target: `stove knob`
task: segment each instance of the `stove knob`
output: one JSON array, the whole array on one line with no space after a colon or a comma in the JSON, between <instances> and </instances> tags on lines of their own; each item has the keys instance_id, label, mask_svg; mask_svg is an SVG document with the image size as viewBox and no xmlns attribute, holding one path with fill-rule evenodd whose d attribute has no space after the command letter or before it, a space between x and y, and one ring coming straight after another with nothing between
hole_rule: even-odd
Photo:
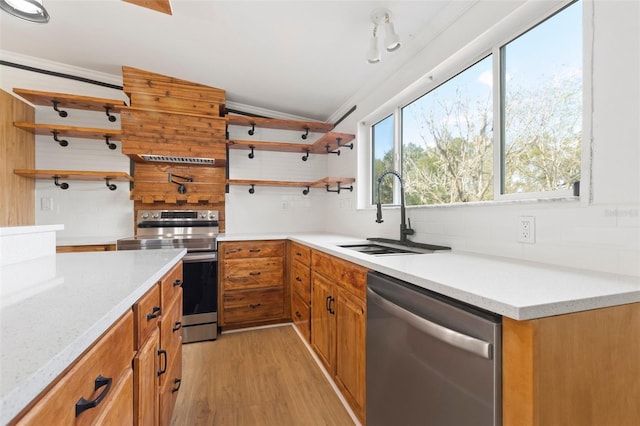
<instances>
[{"instance_id":1,"label":"stove knob","mask_svg":"<svg viewBox=\"0 0 640 426\"><path fill-rule=\"evenodd\" d=\"M200 215L201 220L202 219L206 219L207 215L206 217L206 213L202 212Z\"/></svg>"},{"instance_id":2,"label":"stove knob","mask_svg":"<svg viewBox=\"0 0 640 426\"><path fill-rule=\"evenodd\" d=\"M209 218L210 219L212 220L215 219L216 215L214 213L210 213Z\"/></svg>"},{"instance_id":3,"label":"stove knob","mask_svg":"<svg viewBox=\"0 0 640 426\"><path fill-rule=\"evenodd\" d=\"M143 219L147 219L149 218L149 214L147 212L143 212L141 216Z\"/></svg>"},{"instance_id":4,"label":"stove knob","mask_svg":"<svg viewBox=\"0 0 640 426\"><path fill-rule=\"evenodd\" d=\"M157 219L161 216L160 215L159 213L155 213L151 216L155 219Z\"/></svg>"}]
</instances>

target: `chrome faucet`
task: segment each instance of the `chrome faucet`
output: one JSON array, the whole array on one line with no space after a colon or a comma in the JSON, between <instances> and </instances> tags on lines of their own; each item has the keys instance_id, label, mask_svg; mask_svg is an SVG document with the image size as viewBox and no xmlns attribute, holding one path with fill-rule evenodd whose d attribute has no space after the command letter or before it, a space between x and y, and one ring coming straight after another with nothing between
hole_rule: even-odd
<instances>
[{"instance_id":1,"label":"chrome faucet","mask_svg":"<svg viewBox=\"0 0 640 426\"><path fill-rule=\"evenodd\" d=\"M416 232L411 227L410 220L406 218L405 199L405 194L404 183L398 171L388 170L382 173L378 178L377 183L377 208L376 223L383 223L382 214L380 190L382 179L388 175L391 174L397 177L400 183L401 189L401 193L400 206L401 212L400 235L400 241L404 242L408 241L407 236L412 235ZM408 224L407 226L406 220L408 220Z\"/></svg>"}]
</instances>

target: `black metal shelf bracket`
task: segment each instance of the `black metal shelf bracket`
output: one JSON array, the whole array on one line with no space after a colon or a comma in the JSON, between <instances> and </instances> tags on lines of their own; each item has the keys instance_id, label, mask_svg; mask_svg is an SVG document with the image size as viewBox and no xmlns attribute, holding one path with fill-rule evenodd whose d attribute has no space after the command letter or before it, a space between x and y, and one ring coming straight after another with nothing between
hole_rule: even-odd
<instances>
[{"instance_id":1,"label":"black metal shelf bracket","mask_svg":"<svg viewBox=\"0 0 640 426\"><path fill-rule=\"evenodd\" d=\"M251 127L252 126L250 130L248 130L248 134L252 136L253 136L255 132L255 128L256 124L255 123L251 123Z\"/></svg>"},{"instance_id":2,"label":"black metal shelf bracket","mask_svg":"<svg viewBox=\"0 0 640 426\"><path fill-rule=\"evenodd\" d=\"M63 190L65 190L69 188L69 184L64 182L60 183L59 181L59 177L57 176L55 176L53 177L55 186L59 187Z\"/></svg>"},{"instance_id":3,"label":"black metal shelf bracket","mask_svg":"<svg viewBox=\"0 0 640 426\"><path fill-rule=\"evenodd\" d=\"M53 100L52 101L54 111L58 112L59 116L64 118L68 116L68 115L67 111L61 110L58 107L59 101Z\"/></svg>"},{"instance_id":4,"label":"black metal shelf bracket","mask_svg":"<svg viewBox=\"0 0 640 426\"><path fill-rule=\"evenodd\" d=\"M110 141L110 136L108 135L104 135L106 145L107 145L110 150L115 150L117 147L115 143L111 142Z\"/></svg>"},{"instance_id":5,"label":"black metal shelf bracket","mask_svg":"<svg viewBox=\"0 0 640 426\"><path fill-rule=\"evenodd\" d=\"M105 112L107 117L110 122L115 122L117 118L114 115L110 114L111 107L109 106L104 106Z\"/></svg>"},{"instance_id":6,"label":"black metal shelf bracket","mask_svg":"<svg viewBox=\"0 0 640 426\"><path fill-rule=\"evenodd\" d=\"M53 134L53 138L55 142L59 143L60 146L65 147L69 144L67 140L58 138L59 134L60 133L56 130L54 130L50 132Z\"/></svg>"},{"instance_id":7,"label":"black metal shelf bracket","mask_svg":"<svg viewBox=\"0 0 640 426\"><path fill-rule=\"evenodd\" d=\"M349 190L351 193L353 190L353 185L348 186L350 187L345 187L341 186L341 182L337 182L337 189L330 189L330 187L327 183L327 185L325 185L327 193L328 192L333 192L338 194L342 191L340 190Z\"/></svg>"},{"instance_id":8,"label":"black metal shelf bracket","mask_svg":"<svg viewBox=\"0 0 640 426\"><path fill-rule=\"evenodd\" d=\"M307 161L309 157L310 153L310 151L309 150L305 150L306 154L300 158L302 158L302 161Z\"/></svg>"},{"instance_id":9,"label":"black metal shelf bracket","mask_svg":"<svg viewBox=\"0 0 640 426\"><path fill-rule=\"evenodd\" d=\"M249 146L250 150L250 154L249 152L248 157L249 159L253 159L255 156L254 152L255 148L255 146Z\"/></svg>"},{"instance_id":10,"label":"black metal shelf bracket","mask_svg":"<svg viewBox=\"0 0 640 426\"><path fill-rule=\"evenodd\" d=\"M117 185L115 184L110 183L111 178L105 178L106 183L106 187L110 190L113 191L117 189Z\"/></svg>"},{"instance_id":11,"label":"black metal shelf bracket","mask_svg":"<svg viewBox=\"0 0 640 426\"><path fill-rule=\"evenodd\" d=\"M310 188L308 185L305 189L304 188L302 192L303 194L304 195L308 195L310 190Z\"/></svg>"},{"instance_id":12,"label":"black metal shelf bracket","mask_svg":"<svg viewBox=\"0 0 640 426\"><path fill-rule=\"evenodd\" d=\"M251 194L254 194L255 192L255 186L254 184L250 184L250 189L247 191Z\"/></svg>"},{"instance_id":13,"label":"black metal shelf bracket","mask_svg":"<svg viewBox=\"0 0 640 426\"><path fill-rule=\"evenodd\" d=\"M347 144L342 144L342 138L337 136L336 141L339 148L342 147L349 148L351 151L353 148L353 143Z\"/></svg>"},{"instance_id":14,"label":"black metal shelf bracket","mask_svg":"<svg viewBox=\"0 0 640 426\"><path fill-rule=\"evenodd\" d=\"M308 127L304 127L305 133L300 137L304 140L306 140L309 134L310 128Z\"/></svg>"},{"instance_id":15,"label":"black metal shelf bracket","mask_svg":"<svg viewBox=\"0 0 640 426\"><path fill-rule=\"evenodd\" d=\"M340 150L335 151L331 151L330 146L328 143L326 146L326 150L327 154L335 154L339 156L340 154Z\"/></svg>"}]
</instances>

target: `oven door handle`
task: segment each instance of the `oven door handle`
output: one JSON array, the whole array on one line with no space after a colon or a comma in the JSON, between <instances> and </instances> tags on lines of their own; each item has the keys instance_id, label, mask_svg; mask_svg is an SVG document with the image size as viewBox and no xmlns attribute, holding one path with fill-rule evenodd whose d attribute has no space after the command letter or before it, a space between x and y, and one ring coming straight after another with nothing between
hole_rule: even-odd
<instances>
[{"instance_id":1,"label":"oven door handle","mask_svg":"<svg viewBox=\"0 0 640 426\"><path fill-rule=\"evenodd\" d=\"M183 258L183 263L191 263L211 261L218 261L217 255L217 251L212 253L187 253Z\"/></svg>"}]
</instances>

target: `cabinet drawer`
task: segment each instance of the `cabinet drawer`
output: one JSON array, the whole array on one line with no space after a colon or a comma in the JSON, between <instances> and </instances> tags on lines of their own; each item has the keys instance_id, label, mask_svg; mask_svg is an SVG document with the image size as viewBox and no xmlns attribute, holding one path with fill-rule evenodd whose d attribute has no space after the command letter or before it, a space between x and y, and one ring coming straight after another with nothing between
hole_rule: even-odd
<instances>
[{"instance_id":1,"label":"cabinet drawer","mask_svg":"<svg viewBox=\"0 0 640 426\"><path fill-rule=\"evenodd\" d=\"M175 358L166 374L167 378L160 389L160 420L159 424L162 426L166 425L169 426L181 385L182 377L182 362L181 351L176 358Z\"/></svg>"},{"instance_id":2,"label":"cabinet drawer","mask_svg":"<svg viewBox=\"0 0 640 426\"><path fill-rule=\"evenodd\" d=\"M160 289L158 285L154 285L137 303L133 305L133 310L135 317L135 345L136 349L139 349L151 332L157 325L158 319L161 313Z\"/></svg>"},{"instance_id":3,"label":"cabinet drawer","mask_svg":"<svg viewBox=\"0 0 640 426\"><path fill-rule=\"evenodd\" d=\"M173 300L173 303L166 308L160 320L160 328L161 332L160 339L160 344L161 348L173 348L181 336L182 330L182 297L178 298Z\"/></svg>"},{"instance_id":4,"label":"cabinet drawer","mask_svg":"<svg viewBox=\"0 0 640 426\"><path fill-rule=\"evenodd\" d=\"M31 410L15 424L22 425L44 425L51 424L54 418L56 424L93 424L98 417L105 415L103 412L115 396L122 378L129 372L134 354L133 341L133 313L129 311L119 320L82 356L71 367L50 390L37 400ZM96 407L83 411L76 417L76 403L82 398L88 401L94 400L104 393L104 397ZM131 397L128 403L128 408L131 417L133 404L132 393L132 384L130 381L128 389L122 392L128 392ZM96 379L100 376L110 380L110 385L105 384L96 388Z\"/></svg>"},{"instance_id":5,"label":"cabinet drawer","mask_svg":"<svg viewBox=\"0 0 640 426\"><path fill-rule=\"evenodd\" d=\"M310 248L296 242L291 242L290 251L290 257L292 260L295 259L299 261L308 266L310 265L311 259L311 252Z\"/></svg>"},{"instance_id":6,"label":"cabinet drawer","mask_svg":"<svg viewBox=\"0 0 640 426\"><path fill-rule=\"evenodd\" d=\"M284 257L284 241L240 241L238 242L224 242L222 245L222 255L224 259L243 258L276 257Z\"/></svg>"},{"instance_id":7,"label":"cabinet drawer","mask_svg":"<svg viewBox=\"0 0 640 426\"><path fill-rule=\"evenodd\" d=\"M224 296L224 320L226 324L258 321L282 318L284 314L284 301L282 288L270 288L272 289L225 292Z\"/></svg>"},{"instance_id":8,"label":"cabinet drawer","mask_svg":"<svg viewBox=\"0 0 640 426\"><path fill-rule=\"evenodd\" d=\"M351 263L330 255L325 254L321 252L312 250L312 270L321 274L344 289L359 297L365 298L367 269L358 265Z\"/></svg>"},{"instance_id":9,"label":"cabinet drawer","mask_svg":"<svg viewBox=\"0 0 640 426\"><path fill-rule=\"evenodd\" d=\"M307 341L310 342L310 336L311 332L310 323L310 309L308 304L301 298L295 293L292 299L292 317L293 321L298 329Z\"/></svg>"},{"instance_id":10,"label":"cabinet drawer","mask_svg":"<svg viewBox=\"0 0 640 426\"><path fill-rule=\"evenodd\" d=\"M173 299L181 292L181 288L183 277L183 267L182 262L180 262L171 269L160 281L161 305L164 308L170 305Z\"/></svg>"},{"instance_id":11,"label":"cabinet drawer","mask_svg":"<svg viewBox=\"0 0 640 426\"><path fill-rule=\"evenodd\" d=\"M291 287L294 293L299 295L306 303L310 303L310 271L309 267L299 262L294 260L291 265Z\"/></svg>"},{"instance_id":12,"label":"cabinet drawer","mask_svg":"<svg viewBox=\"0 0 640 426\"><path fill-rule=\"evenodd\" d=\"M284 277L283 273L284 269L283 258L279 257L271 257L255 259L233 259L224 261L224 280L223 282L224 290L245 289L278 286L282 286Z\"/></svg>"}]
</instances>

